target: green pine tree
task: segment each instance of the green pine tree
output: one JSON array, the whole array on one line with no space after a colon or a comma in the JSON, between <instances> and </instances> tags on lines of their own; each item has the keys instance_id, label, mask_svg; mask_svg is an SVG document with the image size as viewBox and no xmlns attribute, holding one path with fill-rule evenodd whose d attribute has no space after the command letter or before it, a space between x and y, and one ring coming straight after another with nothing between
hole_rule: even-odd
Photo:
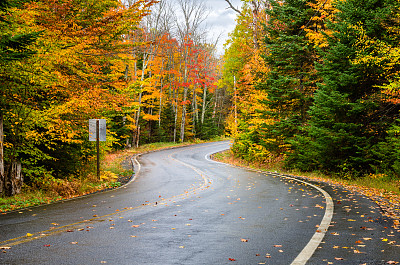
<instances>
[{"instance_id":1,"label":"green pine tree","mask_svg":"<svg viewBox=\"0 0 400 265\"><path fill-rule=\"evenodd\" d=\"M305 130L308 136L304 137L297 137L293 144L295 151L287 161L292 165L306 170L317 169L338 173L346 177L355 176L362 173L369 172L377 161L371 151L375 145L387 137L387 131L398 114L398 110L389 106L380 96L379 86L387 82L384 77L384 65L354 63L355 59L363 54L367 55L375 49L367 44L358 42L365 34L370 39L393 43L393 38L388 33L387 26L396 22L390 20L392 12L398 9L396 0L348 0L346 1L337 1L336 8L340 11L336 14L335 21L327 24L328 29L334 31L333 35L328 37L329 47L321 52L322 62L317 65L317 69L323 81L319 86L314 98L314 104L309 112L311 117L309 123Z\"/></svg>"},{"instance_id":2,"label":"green pine tree","mask_svg":"<svg viewBox=\"0 0 400 265\"><path fill-rule=\"evenodd\" d=\"M281 1L271 1L272 9L267 12L270 19L267 28L266 45L267 53L264 57L266 62L270 69L265 83L258 84L258 88L263 90L268 94L268 99L265 103L270 111L265 114L271 117L275 120L274 124L266 126L265 130L266 134L263 138L273 139L276 141L269 141L268 149L277 155L281 155L290 150L289 140L299 133L301 128L307 120L308 116L307 112L312 102L312 94L316 87L315 83L314 60L316 52L312 44L308 42L303 32L303 28L310 20L315 12L305 0L290 0L280 4Z\"/></svg>"}]
</instances>

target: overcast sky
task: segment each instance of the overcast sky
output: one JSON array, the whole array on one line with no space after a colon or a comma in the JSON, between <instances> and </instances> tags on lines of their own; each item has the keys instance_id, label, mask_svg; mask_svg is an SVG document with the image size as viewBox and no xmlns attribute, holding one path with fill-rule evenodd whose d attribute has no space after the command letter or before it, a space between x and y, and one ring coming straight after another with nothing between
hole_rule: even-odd
<instances>
[{"instance_id":1,"label":"overcast sky","mask_svg":"<svg viewBox=\"0 0 400 265\"><path fill-rule=\"evenodd\" d=\"M218 44L218 52L221 56L223 53L223 45L228 38L228 34L234 30L235 24L236 12L229 8L228 3L224 0L197 0L203 2L210 8L208 17L205 22L207 26L209 32L209 36L208 38L210 42L216 39L220 34L220 38ZM240 8L242 4L241 0L231 0L231 2L236 8ZM178 0L171 0L176 2Z\"/></svg>"},{"instance_id":2,"label":"overcast sky","mask_svg":"<svg viewBox=\"0 0 400 265\"><path fill-rule=\"evenodd\" d=\"M206 0L207 4L211 9L211 12L207 19L207 23L211 28L211 36L214 35L215 37L222 33L218 46L218 50L221 55L223 52L223 45L228 38L228 34L234 30L235 24L235 20L237 13L228 7L229 7L225 0ZM240 8L241 4L241 0L231 0L231 2L236 8Z\"/></svg>"}]
</instances>

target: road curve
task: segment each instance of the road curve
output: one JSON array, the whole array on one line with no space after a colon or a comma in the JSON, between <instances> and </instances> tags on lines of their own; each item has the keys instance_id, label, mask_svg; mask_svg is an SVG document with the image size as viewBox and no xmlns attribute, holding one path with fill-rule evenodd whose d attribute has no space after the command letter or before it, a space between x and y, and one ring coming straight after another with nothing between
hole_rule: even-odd
<instances>
[{"instance_id":1,"label":"road curve","mask_svg":"<svg viewBox=\"0 0 400 265\"><path fill-rule=\"evenodd\" d=\"M260 172L254 172L210 161L207 155L229 148L229 142L217 142L166 150L145 154L137 158L140 169L134 181L121 189L45 206L33 208L0 216L0 247L3 251L0 255L0 264L225 264L304 264L310 258L309 264L325 264L326 259L336 260L320 246L313 256L325 232L324 226L330 225L330 201L320 188L286 176L270 175Z\"/></svg>"}]
</instances>

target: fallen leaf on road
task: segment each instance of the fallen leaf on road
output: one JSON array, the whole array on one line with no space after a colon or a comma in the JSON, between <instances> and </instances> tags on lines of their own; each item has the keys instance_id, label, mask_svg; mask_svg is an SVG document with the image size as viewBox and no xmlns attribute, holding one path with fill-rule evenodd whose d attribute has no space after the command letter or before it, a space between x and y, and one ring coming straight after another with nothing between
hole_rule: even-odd
<instances>
[{"instance_id":1,"label":"fallen leaf on road","mask_svg":"<svg viewBox=\"0 0 400 265\"><path fill-rule=\"evenodd\" d=\"M140 226L141 225L133 225L130 227L132 227L136 228Z\"/></svg>"},{"instance_id":2,"label":"fallen leaf on road","mask_svg":"<svg viewBox=\"0 0 400 265\"><path fill-rule=\"evenodd\" d=\"M241 242L248 242L248 240L246 239L241 239Z\"/></svg>"},{"instance_id":3,"label":"fallen leaf on road","mask_svg":"<svg viewBox=\"0 0 400 265\"><path fill-rule=\"evenodd\" d=\"M79 243L77 242L71 242L71 244L75 244L74 245Z\"/></svg>"},{"instance_id":4,"label":"fallen leaf on road","mask_svg":"<svg viewBox=\"0 0 400 265\"><path fill-rule=\"evenodd\" d=\"M236 261L236 259L230 258L229 257L229 261Z\"/></svg>"},{"instance_id":5,"label":"fallen leaf on road","mask_svg":"<svg viewBox=\"0 0 400 265\"><path fill-rule=\"evenodd\" d=\"M335 260L345 260L343 258L339 258L335 257Z\"/></svg>"},{"instance_id":6,"label":"fallen leaf on road","mask_svg":"<svg viewBox=\"0 0 400 265\"><path fill-rule=\"evenodd\" d=\"M48 244L46 244L42 246L46 247L50 247L52 245Z\"/></svg>"},{"instance_id":7,"label":"fallen leaf on road","mask_svg":"<svg viewBox=\"0 0 400 265\"><path fill-rule=\"evenodd\" d=\"M33 234L29 233L27 233L26 236L29 237L33 236Z\"/></svg>"},{"instance_id":8,"label":"fallen leaf on road","mask_svg":"<svg viewBox=\"0 0 400 265\"><path fill-rule=\"evenodd\" d=\"M274 245L274 247L275 247L279 248L283 246L281 245Z\"/></svg>"}]
</instances>

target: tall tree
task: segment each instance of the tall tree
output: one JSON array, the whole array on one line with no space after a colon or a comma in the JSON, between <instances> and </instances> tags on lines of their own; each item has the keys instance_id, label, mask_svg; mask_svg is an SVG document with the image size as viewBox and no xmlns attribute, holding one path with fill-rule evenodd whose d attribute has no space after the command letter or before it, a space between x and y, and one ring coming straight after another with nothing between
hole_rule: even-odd
<instances>
[{"instance_id":1,"label":"tall tree","mask_svg":"<svg viewBox=\"0 0 400 265\"><path fill-rule=\"evenodd\" d=\"M361 174L379 168L379 162L374 157L373 151L378 143L386 138L390 127L398 116L399 106L385 100L382 96L382 87L389 82L386 77L397 71L399 65L397 61L387 72L386 61L383 57L379 63L370 63L374 60L367 59L381 52L378 47L382 45L398 46L398 36L392 34L391 29L399 27L398 21L394 18L398 12L398 1L374 0L365 0L361 1L349 0L336 2L337 11L334 21L327 24L327 28L330 32L327 37L328 46L321 51L322 61L317 68L322 78L322 82L317 90L314 103L309 113L311 117L306 130L308 136L298 139L295 153L290 161L295 165L304 169L321 169L347 176Z\"/></svg>"},{"instance_id":2,"label":"tall tree","mask_svg":"<svg viewBox=\"0 0 400 265\"><path fill-rule=\"evenodd\" d=\"M0 2L0 78L3 80L0 84L0 155L0 195L5 195L9 196L19 192L22 184L21 165L14 155L5 163L4 146L4 117L8 110L16 105L14 100L18 101L18 97L25 101L24 95L31 93L23 89L19 86L9 86L9 80L14 78L3 71L12 68L15 62L23 60L35 54L35 51L30 47L36 40L39 36L40 32L34 31L26 27L20 27L18 21L14 20L16 14L16 10L22 4L18 1L9 0Z\"/></svg>"},{"instance_id":3,"label":"tall tree","mask_svg":"<svg viewBox=\"0 0 400 265\"><path fill-rule=\"evenodd\" d=\"M269 110L265 114L275 120L272 124L266 125L264 138L271 140L267 144L267 149L279 156L290 150L289 140L301 132L301 128L306 122L308 118L307 112L312 102L312 95L316 88L316 79L314 67L314 63L316 51L313 46L302 32L315 13L308 1L300 0L289 0L282 3L279 1L271 1L272 8L267 11L269 19L267 29L265 61L269 68L269 71L265 81L257 86L258 89L262 89L268 98L264 102Z\"/></svg>"}]
</instances>

